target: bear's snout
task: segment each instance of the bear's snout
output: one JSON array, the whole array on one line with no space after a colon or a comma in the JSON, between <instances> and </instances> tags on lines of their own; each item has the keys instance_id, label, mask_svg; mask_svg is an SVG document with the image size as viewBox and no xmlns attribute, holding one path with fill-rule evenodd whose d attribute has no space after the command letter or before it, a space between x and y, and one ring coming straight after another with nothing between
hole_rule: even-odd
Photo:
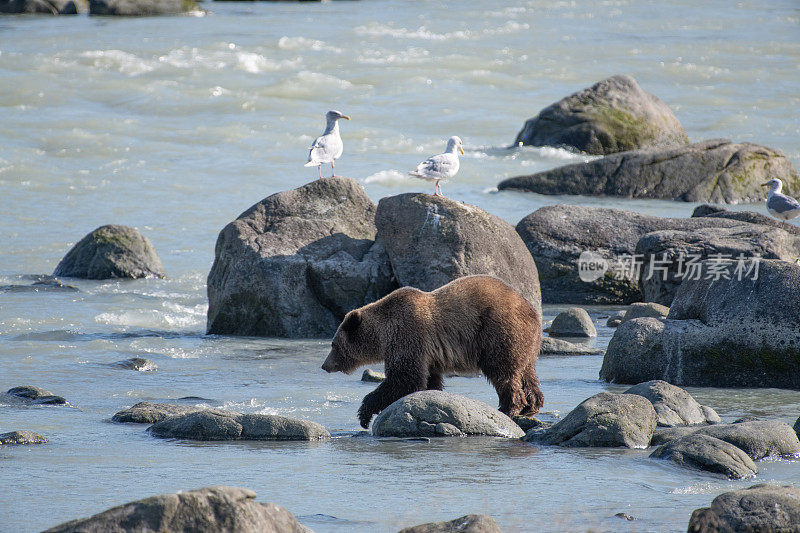
<instances>
[{"instance_id":1,"label":"bear's snout","mask_svg":"<svg viewBox=\"0 0 800 533\"><path fill-rule=\"evenodd\" d=\"M333 360L333 351L326 359L323 364L321 368L329 373L336 372L337 370L336 364Z\"/></svg>"}]
</instances>

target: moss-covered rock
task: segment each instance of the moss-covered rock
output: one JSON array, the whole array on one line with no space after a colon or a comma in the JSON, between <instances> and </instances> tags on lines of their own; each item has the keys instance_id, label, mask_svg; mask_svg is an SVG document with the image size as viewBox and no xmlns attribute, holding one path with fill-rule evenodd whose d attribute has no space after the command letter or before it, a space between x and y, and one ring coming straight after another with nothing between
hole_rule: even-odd
<instances>
[{"instance_id":1,"label":"moss-covered rock","mask_svg":"<svg viewBox=\"0 0 800 533\"><path fill-rule=\"evenodd\" d=\"M515 140L515 144L542 146L564 146L591 154L601 155L655 146L665 146L688 143L688 138L680 123L666 104L656 97L643 91L631 76L617 75L601 81L590 87L569 96L545 108L535 117L527 121Z\"/></svg>"}]
</instances>

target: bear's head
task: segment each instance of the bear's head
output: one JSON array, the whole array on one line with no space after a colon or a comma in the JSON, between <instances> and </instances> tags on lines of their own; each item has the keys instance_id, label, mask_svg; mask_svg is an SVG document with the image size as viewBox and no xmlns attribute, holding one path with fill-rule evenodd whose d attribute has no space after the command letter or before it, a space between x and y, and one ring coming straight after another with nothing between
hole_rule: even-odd
<instances>
[{"instance_id":1,"label":"bear's head","mask_svg":"<svg viewBox=\"0 0 800 533\"><path fill-rule=\"evenodd\" d=\"M371 363L383 361L383 358L380 354L376 329L370 322L370 313L357 309L348 313L340 325L333 339L331 351L321 368L329 373L340 371L346 374L350 374L360 366Z\"/></svg>"}]
</instances>

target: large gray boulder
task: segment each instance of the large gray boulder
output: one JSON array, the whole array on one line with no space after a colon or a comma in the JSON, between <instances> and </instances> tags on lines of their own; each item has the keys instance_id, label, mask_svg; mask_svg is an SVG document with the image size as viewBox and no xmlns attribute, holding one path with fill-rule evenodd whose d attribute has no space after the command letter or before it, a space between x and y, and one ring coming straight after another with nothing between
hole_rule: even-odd
<instances>
[{"instance_id":1,"label":"large gray boulder","mask_svg":"<svg viewBox=\"0 0 800 533\"><path fill-rule=\"evenodd\" d=\"M519 236L509 224L477 207L446 198L420 193L409 193L380 199L375 218L377 229L377 242L384 245L397 280L403 286L413 286L425 291L434 290L453 280L464 276L481 274L495 276L512 286L541 311L541 298L537 268L533 258Z\"/></svg>"},{"instance_id":2,"label":"large gray boulder","mask_svg":"<svg viewBox=\"0 0 800 533\"><path fill-rule=\"evenodd\" d=\"M399 533L502 533L500 527L493 518L487 515L470 514L450 521L436 522L422 524L401 529Z\"/></svg>"},{"instance_id":3,"label":"large gray boulder","mask_svg":"<svg viewBox=\"0 0 800 533\"><path fill-rule=\"evenodd\" d=\"M87 12L87 7L85 1L81 0L0 0L0 13L15 14L40 14L63 15L72 15Z\"/></svg>"},{"instance_id":4,"label":"large gray boulder","mask_svg":"<svg viewBox=\"0 0 800 533\"><path fill-rule=\"evenodd\" d=\"M714 498L710 507L697 509L692 514L688 527L688 533L706 533L719 532L724 533L745 532L796 532L800 523L800 489L787 485L780 486L768 484L758 484L745 489L726 492Z\"/></svg>"},{"instance_id":5,"label":"large gray boulder","mask_svg":"<svg viewBox=\"0 0 800 533\"><path fill-rule=\"evenodd\" d=\"M615 332L608 346L600 372L601 379L618 383L638 383L654 379L661 379L680 386L748 387L768 387L800 389L800 318L800 266L777 260L761 260L757 278L748 276L741 279L686 279L681 285L666 319L640 318L622 324Z\"/></svg>"},{"instance_id":6,"label":"large gray boulder","mask_svg":"<svg viewBox=\"0 0 800 533\"><path fill-rule=\"evenodd\" d=\"M140 402L131 407L118 412L114 414L111 420L118 423L141 423L154 424L172 416L187 414L203 410L203 408L178 404L164 403Z\"/></svg>"},{"instance_id":7,"label":"large gray boulder","mask_svg":"<svg viewBox=\"0 0 800 533\"><path fill-rule=\"evenodd\" d=\"M524 440L539 444L572 447L613 447L644 448L648 447L657 424L657 415L650 401L638 395L627 395L602 392L587 399L557 423L545 429L532 429L525 435Z\"/></svg>"},{"instance_id":8,"label":"large gray boulder","mask_svg":"<svg viewBox=\"0 0 800 533\"><path fill-rule=\"evenodd\" d=\"M321 424L304 420L298 420L276 415L252 414L245 414L209 409L169 417L150 426L147 431L156 437L186 439L206 441L250 440L317 440L331 437L329 433Z\"/></svg>"},{"instance_id":9,"label":"large gray boulder","mask_svg":"<svg viewBox=\"0 0 800 533\"><path fill-rule=\"evenodd\" d=\"M679 465L715 473L721 474L731 479L738 479L755 476L758 472L758 468L750 457L743 451L737 447L725 441L706 435L695 433L669 442L656 449L650 456L651 458L669 460Z\"/></svg>"},{"instance_id":10,"label":"large gray boulder","mask_svg":"<svg viewBox=\"0 0 800 533\"><path fill-rule=\"evenodd\" d=\"M207 330L212 334L288 337L332 337L347 311L379 299L396 288L388 258L381 243L375 243L376 229L374 221L376 207L356 181L350 178L324 178L297 188L272 195L251 207L223 229L217 240L214 263L209 274L207 285L209 304Z\"/></svg>"},{"instance_id":11,"label":"large gray boulder","mask_svg":"<svg viewBox=\"0 0 800 533\"><path fill-rule=\"evenodd\" d=\"M626 151L649 146L665 146L688 143L688 138L683 128L668 106L656 97L643 91L633 77L625 75L616 75L601 81L590 87L568 96L544 109L535 117L527 121L516 137L515 144L568 147L579 151L598 155Z\"/></svg>"},{"instance_id":12,"label":"large gray boulder","mask_svg":"<svg viewBox=\"0 0 800 533\"><path fill-rule=\"evenodd\" d=\"M577 307L572 307L558 314L554 319L548 330L549 336L560 337L597 337L597 332L591 317L585 309Z\"/></svg>"},{"instance_id":13,"label":"large gray boulder","mask_svg":"<svg viewBox=\"0 0 800 533\"><path fill-rule=\"evenodd\" d=\"M56 267L53 276L95 279L127 278L132 279L150 277L164 278L165 274L162 264L151 242L135 228L118 225L104 225L92 231L71 248Z\"/></svg>"},{"instance_id":14,"label":"large gray boulder","mask_svg":"<svg viewBox=\"0 0 800 533\"><path fill-rule=\"evenodd\" d=\"M639 277L632 262L638 241L646 234L661 230L688 230L706 227L730 227L742 224L734 220L702 218L662 218L625 210L560 204L541 208L528 215L517 224L516 229L531 254L535 258L542 290L542 299L546 303L601 304L628 304L641 300ZM581 255L590 252L606 262L607 268L595 281L583 281L579 274L578 266Z\"/></svg>"},{"instance_id":15,"label":"large gray boulder","mask_svg":"<svg viewBox=\"0 0 800 533\"><path fill-rule=\"evenodd\" d=\"M166 15L175 15L190 12L198 9L197 3L193 0L89 0L89 14L94 15L117 16L143 16Z\"/></svg>"},{"instance_id":16,"label":"large gray boulder","mask_svg":"<svg viewBox=\"0 0 800 533\"><path fill-rule=\"evenodd\" d=\"M477 400L438 390L426 390L410 394L394 402L381 412L372 425L373 435L384 437L423 437L446 436L492 436L510 438L521 438L525 434L516 423L503 413Z\"/></svg>"},{"instance_id":17,"label":"large gray boulder","mask_svg":"<svg viewBox=\"0 0 800 533\"><path fill-rule=\"evenodd\" d=\"M800 442L792 427L783 422L768 420L755 420L729 424L723 424L701 427L677 427L657 432L650 443L654 445L663 444L693 434L701 434L719 439L734 445L742 450L755 461L768 457L794 457L800 454Z\"/></svg>"},{"instance_id":18,"label":"large gray boulder","mask_svg":"<svg viewBox=\"0 0 800 533\"><path fill-rule=\"evenodd\" d=\"M23 430L21 431L13 431L0 434L0 445L26 445L47 443L49 439L39 434L31 431Z\"/></svg>"},{"instance_id":19,"label":"large gray boulder","mask_svg":"<svg viewBox=\"0 0 800 533\"><path fill-rule=\"evenodd\" d=\"M504 180L498 186L499 190L511 189L553 195L579 195L669 199L696 202L710 201L724 203L756 202L764 199L765 193L761 184L771 178L777 177L783 181L787 194L800 194L800 179L791 162L779 151L766 147L749 143L733 143L726 139L717 139L676 147L643 149L611 155L585 163L572 164L526 176L519 176Z\"/></svg>"},{"instance_id":20,"label":"large gray boulder","mask_svg":"<svg viewBox=\"0 0 800 533\"><path fill-rule=\"evenodd\" d=\"M751 224L743 224L739 226L724 228L705 228L690 230L669 230L652 232L643 236L636 245L636 254L642 258L640 285L645 300L669 306L672 302L682 281L687 277L712 274L696 269L702 260L712 260L730 276L738 275L736 268L743 268L742 275L752 266L753 258L757 257L795 262L800 255L800 234L794 235L780 228Z\"/></svg>"},{"instance_id":21,"label":"large gray boulder","mask_svg":"<svg viewBox=\"0 0 800 533\"><path fill-rule=\"evenodd\" d=\"M271 503L255 502L256 493L248 489L220 486L215 486L192 491L154 496L115 507L90 517L64 523L47 530L46 533L118 533L140 531L198 532L213 533L224 531L235 533L311 533L308 529L298 523L293 514L284 508Z\"/></svg>"},{"instance_id":22,"label":"large gray boulder","mask_svg":"<svg viewBox=\"0 0 800 533\"><path fill-rule=\"evenodd\" d=\"M685 426L705 424L713 424L720 423L721 419L712 408L700 405L689 393L680 388L661 380L652 380L634 386L624 392L624 394L635 394L647 398L654 406L658 419L658 426L663 427Z\"/></svg>"}]
</instances>

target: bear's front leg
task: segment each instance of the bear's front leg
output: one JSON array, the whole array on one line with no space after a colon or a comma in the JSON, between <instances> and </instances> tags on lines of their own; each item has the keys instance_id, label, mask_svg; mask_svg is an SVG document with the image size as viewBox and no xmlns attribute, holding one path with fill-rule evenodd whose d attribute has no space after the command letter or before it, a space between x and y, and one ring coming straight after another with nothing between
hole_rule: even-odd
<instances>
[{"instance_id":1,"label":"bear's front leg","mask_svg":"<svg viewBox=\"0 0 800 533\"><path fill-rule=\"evenodd\" d=\"M381 383L375 390L365 396L358 411L358 417L361 425L364 429L368 428L373 415L378 414L385 406L381 400L383 383Z\"/></svg>"}]
</instances>

